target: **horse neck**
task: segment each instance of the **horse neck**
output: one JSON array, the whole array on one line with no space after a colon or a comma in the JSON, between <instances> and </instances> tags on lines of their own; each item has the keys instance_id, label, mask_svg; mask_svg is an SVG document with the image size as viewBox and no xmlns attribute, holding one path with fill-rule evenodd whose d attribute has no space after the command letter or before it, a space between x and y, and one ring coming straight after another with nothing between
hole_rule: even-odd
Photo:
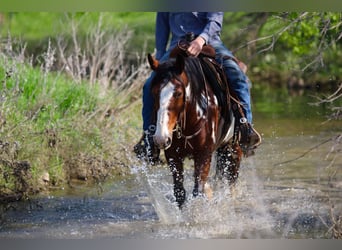
<instances>
[{"instance_id":1,"label":"horse neck","mask_svg":"<svg viewBox=\"0 0 342 250\"><path fill-rule=\"evenodd\" d=\"M186 97L184 110L180 113L181 124L184 131L190 131L197 128L202 123L207 120L208 102L208 93L207 88L205 92L206 93L191 93L191 86L187 86L186 89ZM207 103L204 105L203 103L199 105L199 101ZM197 94L194 96L192 95Z\"/></svg>"}]
</instances>

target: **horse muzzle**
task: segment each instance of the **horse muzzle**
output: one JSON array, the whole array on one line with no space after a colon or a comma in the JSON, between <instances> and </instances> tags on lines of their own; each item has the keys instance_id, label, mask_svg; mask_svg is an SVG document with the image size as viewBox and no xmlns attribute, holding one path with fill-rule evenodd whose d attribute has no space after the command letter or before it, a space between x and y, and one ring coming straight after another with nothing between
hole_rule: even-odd
<instances>
[{"instance_id":1,"label":"horse muzzle","mask_svg":"<svg viewBox=\"0 0 342 250\"><path fill-rule=\"evenodd\" d=\"M162 137L154 135L153 138L155 144L158 148L166 150L167 149L171 146L172 142L172 138L168 136L164 137Z\"/></svg>"}]
</instances>

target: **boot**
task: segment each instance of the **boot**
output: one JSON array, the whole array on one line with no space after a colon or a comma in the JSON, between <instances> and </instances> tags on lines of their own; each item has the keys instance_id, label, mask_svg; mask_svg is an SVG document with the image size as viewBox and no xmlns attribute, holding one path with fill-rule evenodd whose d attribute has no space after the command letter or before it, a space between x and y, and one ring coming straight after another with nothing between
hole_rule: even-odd
<instances>
[{"instance_id":1,"label":"boot","mask_svg":"<svg viewBox=\"0 0 342 250\"><path fill-rule=\"evenodd\" d=\"M262 140L260 135L253 127L250 123L247 123L247 134L246 139L241 141L240 144L242 150L245 156L247 157L255 154L254 149L255 149L260 145Z\"/></svg>"},{"instance_id":2,"label":"boot","mask_svg":"<svg viewBox=\"0 0 342 250\"><path fill-rule=\"evenodd\" d=\"M149 130L144 131L142 136L138 143L135 145L133 150L138 158L147 161L149 164L154 165L161 163L160 156L159 158L160 153L160 149L159 148L155 146L153 139L154 130L149 129Z\"/></svg>"}]
</instances>

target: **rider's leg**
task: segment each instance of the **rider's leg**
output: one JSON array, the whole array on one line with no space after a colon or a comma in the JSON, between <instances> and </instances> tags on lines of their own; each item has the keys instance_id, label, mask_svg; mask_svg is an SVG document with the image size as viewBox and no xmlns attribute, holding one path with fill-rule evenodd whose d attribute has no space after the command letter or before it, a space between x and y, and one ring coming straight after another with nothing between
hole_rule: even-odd
<instances>
[{"instance_id":1,"label":"rider's leg","mask_svg":"<svg viewBox=\"0 0 342 250\"><path fill-rule=\"evenodd\" d=\"M135 145L134 150L136 154L137 154L139 158L145 158L151 163L155 163L160 161L159 157L160 151L155 145L153 140L153 136L155 132L155 124L153 124L152 120L154 105L154 100L153 96L151 92L151 86L152 80L156 73L152 72L150 76L146 81L143 87L142 99L143 103L142 104L143 132L143 136L142 141L143 145L141 145L141 141ZM165 61L169 57L170 51L169 51L164 54L160 61Z\"/></svg>"},{"instance_id":2,"label":"rider's leg","mask_svg":"<svg viewBox=\"0 0 342 250\"><path fill-rule=\"evenodd\" d=\"M153 109L154 105L154 101L153 96L151 92L151 84L155 73L153 71L150 76L146 81L143 87L143 105L142 109L143 127L143 135L141 139L134 147L134 152L136 153L137 157L148 161L149 163L154 164L159 161L159 155L160 151L154 144L153 137L155 130L155 126L152 122Z\"/></svg>"},{"instance_id":3,"label":"rider's leg","mask_svg":"<svg viewBox=\"0 0 342 250\"><path fill-rule=\"evenodd\" d=\"M242 105L242 109L247 120L248 124L247 139L242 146L247 151L256 147L261 143L261 137L257 131L253 128L252 123L251 99L250 96L250 83L248 78L242 71L238 65L234 60L230 59L225 59L223 63L224 68L227 76L228 81L231 85L232 89L234 90L238 97Z\"/></svg>"},{"instance_id":4,"label":"rider's leg","mask_svg":"<svg viewBox=\"0 0 342 250\"><path fill-rule=\"evenodd\" d=\"M249 80L246 75L242 72L237 63L231 59L224 59L222 63L224 69L226 74L226 76L231 88L232 88L238 97L241 104L242 104L242 108L244 112L244 114L248 122L252 124L251 98L250 97L250 84Z\"/></svg>"},{"instance_id":5,"label":"rider's leg","mask_svg":"<svg viewBox=\"0 0 342 250\"><path fill-rule=\"evenodd\" d=\"M146 81L143 87L142 98L143 103L142 104L142 110L143 126L143 130L145 131L149 130L149 128L152 122L152 117L154 105L154 100L153 96L151 92L151 86L152 80L155 74L153 71L150 76Z\"/></svg>"},{"instance_id":6,"label":"rider's leg","mask_svg":"<svg viewBox=\"0 0 342 250\"><path fill-rule=\"evenodd\" d=\"M261 142L261 137L257 131L253 128L252 124L252 115L251 104L250 91L251 83L246 75L240 68L238 64L232 59L233 57L232 53L222 44L218 44L214 47L217 54L217 58L218 62L222 64L227 77L227 79L232 89L233 89L242 105L242 109L247 120L248 124L248 132L246 145L241 145L247 149L256 148Z\"/></svg>"}]
</instances>

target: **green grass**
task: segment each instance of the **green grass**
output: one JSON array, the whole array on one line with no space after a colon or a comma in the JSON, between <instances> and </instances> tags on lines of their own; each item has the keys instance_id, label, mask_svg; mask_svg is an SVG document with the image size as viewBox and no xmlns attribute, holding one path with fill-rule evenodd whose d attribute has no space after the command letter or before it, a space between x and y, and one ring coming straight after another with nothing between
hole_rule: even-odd
<instances>
[{"instance_id":1,"label":"green grass","mask_svg":"<svg viewBox=\"0 0 342 250\"><path fill-rule=\"evenodd\" d=\"M115 89L101 89L101 83L89 83L86 78L80 81L72 78L59 71L52 71L43 67L48 63L48 50L34 56L41 59L41 65L32 66L29 62L29 58L22 59L16 42L12 42L13 50L7 50L5 46L0 46L0 91L1 95L0 128L0 197L20 193L34 193L52 186L60 187L67 184L71 178L77 178L78 173L83 171L98 181L100 177L107 175L108 167L119 174L128 170L123 166L127 155L128 141L135 141L141 130L140 101L141 90L138 86L142 83L142 79L134 79L129 91L123 91ZM21 176L16 174L16 169L26 162L30 163L29 172L25 179L30 187L24 191ZM48 187L42 182L42 177L45 173L49 173L50 181ZM44 13L22 15L26 16L45 17ZM35 32L33 26L27 33L28 37ZM85 17L89 18L95 14L91 13ZM45 47L49 48L50 44L46 42ZM82 18L82 14L78 14L77 18ZM60 14L53 14L54 18ZM129 16L122 16L128 20ZM39 39L32 36L31 39Z\"/></svg>"},{"instance_id":2,"label":"green grass","mask_svg":"<svg viewBox=\"0 0 342 250\"><path fill-rule=\"evenodd\" d=\"M78 31L85 33L89 28L91 26L97 23L100 16L102 15L104 25L108 27L119 28L125 25L133 29L139 28L139 32L151 32L154 27L155 17L155 13L151 12L106 12L100 13L96 12L76 13L41 12L21 12L17 13L3 13L4 20L1 26L1 35L6 36L9 32L14 37L18 37L24 40L38 40L45 37L52 37L57 34L61 34L66 32L70 32L69 22L73 19L79 24Z\"/></svg>"},{"instance_id":3,"label":"green grass","mask_svg":"<svg viewBox=\"0 0 342 250\"><path fill-rule=\"evenodd\" d=\"M97 12L75 13L35 12L21 12L17 13L3 13L4 20L0 27L0 37L5 37L9 34L14 38L26 42L28 49L34 52L37 48L42 47L40 52L45 50L46 46L46 41L50 38L54 40L59 36L64 36L68 37L72 33L71 22L74 21L77 25L78 35L85 38L90 29L97 25L101 16L102 17L103 27L114 32L123 28L127 28L133 31L134 40L132 39L131 49L135 52L143 50L146 42L149 51L153 52L154 44L154 33L155 13L151 12Z\"/></svg>"},{"instance_id":4,"label":"green grass","mask_svg":"<svg viewBox=\"0 0 342 250\"><path fill-rule=\"evenodd\" d=\"M65 76L54 73L44 74L39 69L14 61L10 58L2 55L0 59L0 90L2 94L1 109L1 118L6 122L1 124L0 133L1 144L6 145L0 149L0 192L5 192L3 188L16 192L15 175L11 166L26 160L30 163L30 172L33 178L29 180L33 190L39 189L40 178L44 172L49 173L52 185L64 185L66 180L65 162L83 152L95 152L101 150L102 136L100 128L94 125L89 125L86 120L95 110L102 109L97 87L92 87L87 82L77 83ZM8 75L10 70L14 70L16 74ZM11 176L5 180L4 176ZM107 101L106 105L110 105Z\"/></svg>"}]
</instances>

